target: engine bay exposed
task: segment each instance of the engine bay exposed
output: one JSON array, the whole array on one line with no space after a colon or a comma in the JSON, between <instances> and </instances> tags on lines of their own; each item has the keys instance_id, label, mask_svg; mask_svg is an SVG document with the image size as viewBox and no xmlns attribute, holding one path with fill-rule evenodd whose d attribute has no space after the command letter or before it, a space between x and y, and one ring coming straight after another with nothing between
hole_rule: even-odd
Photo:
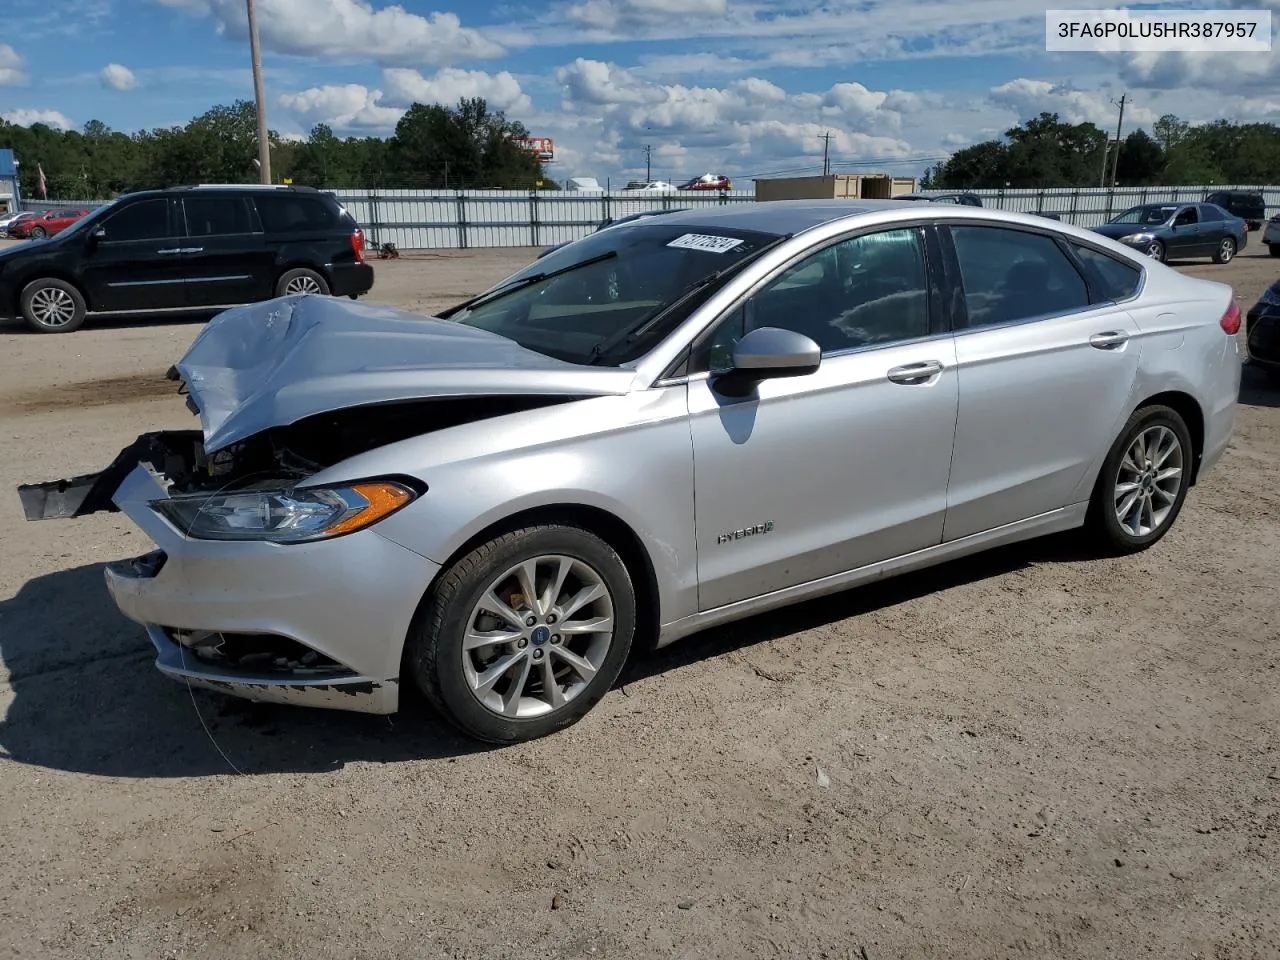
<instances>
[{"instance_id":1,"label":"engine bay exposed","mask_svg":"<svg viewBox=\"0 0 1280 960\"><path fill-rule=\"evenodd\" d=\"M296 485L325 468L359 454L406 439L469 423L575 400L575 395L446 397L353 407L309 417L292 424L274 427L209 454L201 430L161 431L140 435L102 471L73 478L20 486L19 491L28 520L81 516L100 511L117 511L111 496L137 464L145 463L168 481L171 495Z\"/></svg>"}]
</instances>

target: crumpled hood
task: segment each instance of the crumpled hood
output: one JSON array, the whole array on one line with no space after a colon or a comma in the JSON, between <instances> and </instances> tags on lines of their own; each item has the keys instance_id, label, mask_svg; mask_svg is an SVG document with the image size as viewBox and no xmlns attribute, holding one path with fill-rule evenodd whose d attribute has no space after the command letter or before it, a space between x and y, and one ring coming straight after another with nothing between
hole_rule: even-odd
<instances>
[{"instance_id":1,"label":"crumpled hood","mask_svg":"<svg viewBox=\"0 0 1280 960\"><path fill-rule=\"evenodd\" d=\"M298 295L228 309L210 321L175 367L201 418L206 451L213 452L268 428L290 424L309 416L362 405L451 396L546 395L620 395L629 392L634 371L572 364L529 350L499 335L437 318L333 297Z\"/></svg>"}]
</instances>

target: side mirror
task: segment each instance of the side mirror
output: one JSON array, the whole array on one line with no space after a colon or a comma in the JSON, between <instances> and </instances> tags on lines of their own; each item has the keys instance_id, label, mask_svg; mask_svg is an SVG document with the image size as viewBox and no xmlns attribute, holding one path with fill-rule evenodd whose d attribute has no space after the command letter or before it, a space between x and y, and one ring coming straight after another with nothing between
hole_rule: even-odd
<instances>
[{"instance_id":1,"label":"side mirror","mask_svg":"<svg viewBox=\"0 0 1280 960\"><path fill-rule=\"evenodd\" d=\"M97 226L90 231L88 238L91 243L95 244L108 236L104 226Z\"/></svg>"},{"instance_id":2,"label":"side mirror","mask_svg":"<svg viewBox=\"0 0 1280 960\"><path fill-rule=\"evenodd\" d=\"M714 386L717 391L727 396L744 396L750 394L761 381L768 379L802 376L817 372L821 361L821 347L810 338L794 331L769 327L762 327L750 331L734 346L731 368L715 378Z\"/></svg>"}]
</instances>

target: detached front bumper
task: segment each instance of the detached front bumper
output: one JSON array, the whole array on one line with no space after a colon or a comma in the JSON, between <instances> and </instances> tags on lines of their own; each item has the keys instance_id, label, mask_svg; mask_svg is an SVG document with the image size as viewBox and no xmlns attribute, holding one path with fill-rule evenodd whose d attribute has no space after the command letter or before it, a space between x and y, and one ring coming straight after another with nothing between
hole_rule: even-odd
<instances>
[{"instance_id":1,"label":"detached front bumper","mask_svg":"<svg viewBox=\"0 0 1280 960\"><path fill-rule=\"evenodd\" d=\"M111 494L111 504L131 518L157 545L151 554L108 565L104 577L113 600L126 616L144 626L157 651L156 668L171 678L253 700L383 714L398 710L400 665L404 642L420 599L438 571L437 565L369 530L313 543L282 545L260 542L227 542L186 538L148 504L168 497L169 483L152 462L136 462ZM108 508L97 502L109 471L98 476L77 478L67 485L74 507L53 484L34 485L22 491L29 518L43 492L44 516L77 515Z\"/></svg>"}]
</instances>

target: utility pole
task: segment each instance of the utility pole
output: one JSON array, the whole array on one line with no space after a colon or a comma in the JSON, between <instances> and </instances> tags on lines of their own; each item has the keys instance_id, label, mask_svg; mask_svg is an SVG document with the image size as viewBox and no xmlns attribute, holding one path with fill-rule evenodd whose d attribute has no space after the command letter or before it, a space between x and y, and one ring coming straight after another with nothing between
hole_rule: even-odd
<instances>
[{"instance_id":1,"label":"utility pole","mask_svg":"<svg viewBox=\"0 0 1280 960\"><path fill-rule=\"evenodd\" d=\"M260 181L263 185L272 183L270 167L270 148L266 112L265 95L262 74L259 41L254 0L246 0L256 104Z\"/></svg>"},{"instance_id":2,"label":"utility pole","mask_svg":"<svg viewBox=\"0 0 1280 960\"><path fill-rule=\"evenodd\" d=\"M1127 94L1123 94L1119 101L1113 99L1111 102L1119 106L1119 118L1117 128L1115 155L1113 160L1111 181L1114 184L1116 180L1118 169L1118 162L1121 144L1121 131L1125 106L1128 101Z\"/></svg>"},{"instance_id":3,"label":"utility pole","mask_svg":"<svg viewBox=\"0 0 1280 960\"><path fill-rule=\"evenodd\" d=\"M647 183L651 181L651 146L647 144L643 147L646 159L646 175L645 182Z\"/></svg>"},{"instance_id":4,"label":"utility pole","mask_svg":"<svg viewBox=\"0 0 1280 960\"><path fill-rule=\"evenodd\" d=\"M830 172L829 153L829 146L832 135L829 131L823 134L824 145L823 166L823 177L828 176Z\"/></svg>"}]
</instances>

